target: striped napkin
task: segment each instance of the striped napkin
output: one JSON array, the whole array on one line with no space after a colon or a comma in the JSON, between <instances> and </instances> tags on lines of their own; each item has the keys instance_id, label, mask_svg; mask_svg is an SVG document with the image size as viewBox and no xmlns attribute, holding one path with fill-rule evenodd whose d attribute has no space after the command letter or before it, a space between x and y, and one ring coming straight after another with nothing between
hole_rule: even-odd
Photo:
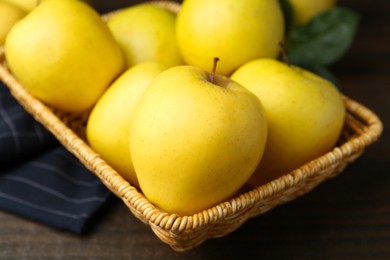
<instances>
[{"instance_id":1,"label":"striped napkin","mask_svg":"<svg viewBox=\"0 0 390 260\"><path fill-rule=\"evenodd\" d=\"M10 94L8 89L0 81L0 205L0 209L31 219L50 226L80 234L88 230L94 217L112 195L99 179L85 168L76 158L60 145L54 137L41 125L35 121L31 115L27 114Z\"/></svg>"}]
</instances>

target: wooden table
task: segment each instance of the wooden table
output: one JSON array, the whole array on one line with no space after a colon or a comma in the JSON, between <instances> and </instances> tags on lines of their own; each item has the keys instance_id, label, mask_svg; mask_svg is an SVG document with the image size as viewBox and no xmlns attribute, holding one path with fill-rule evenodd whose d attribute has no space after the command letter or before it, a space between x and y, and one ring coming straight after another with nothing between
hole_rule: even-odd
<instances>
[{"instance_id":1,"label":"wooden table","mask_svg":"<svg viewBox=\"0 0 390 260\"><path fill-rule=\"evenodd\" d=\"M114 199L96 221L95 228L88 234L79 236L59 231L5 212L0 211L0 259L38 258L113 259L162 259L189 258L194 259L237 258L241 257L269 259L284 258L315 259L319 258L334 259L390 259L390 132L385 128L382 138L375 144L367 149L363 156L350 166L337 178L327 181L308 194L292 202L283 205L261 216L247 222L235 232L226 237L208 241L196 249L183 253L176 253L158 239L147 226L138 221L119 200ZM331 68L341 82L343 92L375 111L383 121L385 126L390 125L390 43L388 39L390 32L390 2L385 0L370 1L360 0L340 0L338 4L354 9L362 14L361 27L353 46L345 57ZM102 1L92 2L100 12L105 12L136 1Z\"/></svg>"}]
</instances>

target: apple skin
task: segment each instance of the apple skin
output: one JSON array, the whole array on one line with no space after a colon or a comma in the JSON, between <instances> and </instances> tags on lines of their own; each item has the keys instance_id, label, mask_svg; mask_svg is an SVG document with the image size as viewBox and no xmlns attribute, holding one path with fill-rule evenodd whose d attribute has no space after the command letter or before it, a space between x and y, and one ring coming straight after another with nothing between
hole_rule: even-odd
<instances>
[{"instance_id":1,"label":"apple skin","mask_svg":"<svg viewBox=\"0 0 390 260\"><path fill-rule=\"evenodd\" d=\"M116 13L109 19L107 23L110 29L113 33L118 43L121 47L125 56L127 67L130 67L141 62L152 61L163 64L168 67L171 67L183 64L175 38L175 33L176 15L171 12L153 4L145 3L122 9Z\"/></svg>"},{"instance_id":2,"label":"apple skin","mask_svg":"<svg viewBox=\"0 0 390 260\"><path fill-rule=\"evenodd\" d=\"M31 94L50 106L65 111L79 113L90 109L108 86L124 69L124 57L107 26L101 19L100 15L88 5L80 1L72 0L49 0L42 3L16 24L12 28L8 35L5 43L6 51L5 55L9 66L15 76Z\"/></svg>"},{"instance_id":3,"label":"apple skin","mask_svg":"<svg viewBox=\"0 0 390 260\"><path fill-rule=\"evenodd\" d=\"M169 69L159 75L151 86L147 90L133 114L130 130L130 150L141 189L147 198L153 203L167 212L182 215L190 215L213 206L234 194L251 176L262 156L266 140L267 126L263 109L257 97L238 84L223 76L216 76L214 84L209 81L209 74L198 68L190 66L178 66Z\"/></svg>"},{"instance_id":4,"label":"apple skin","mask_svg":"<svg viewBox=\"0 0 390 260\"><path fill-rule=\"evenodd\" d=\"M294 24L299 25L307 23L315 16L321 13L330 9L335 6L337 1L335 0L289 0L290 3L293 9L294 15Z\"/></svg>"},{"instance_id":5,"label":"apple skin","mask_svg":"<svg viewBox=\"0 0 390 260\"><path fill-rule=\"evenodd\" d=\"M34 9L42 0L0 0L1 1L7 3L9 3L18 7L23 10L27 13Z\"/></svg>"},{"instance_id":6,"label":"apple skin","mask_svg":"<svg viewBox=\"0 0 390 260\"><path fill-rule=\"evenodd\" d=\"M139 187L138 182L131 158L129 147L129 135L130 119L135 108L148 86L151 84L158 74L165 70L165 67L155 62L145 62L134 66L126 71L119 77L115 81L100 98L92 110L87 123L86 132L88 142L93 149L100 154L100 156L134 186Z\"/></svg>"},{"instance_id":7,"label":"apple skin","mask_svg":"<svg viewBox=\"0 0 390 260\"><path fill-rule=\"evenodd\" d=\"M218 66L217 73L228 76L236 69L243 64L251 60L258 58L270 57L272 58L277 57L279 51L277 43L283 40L284 34L284 18L279 4L277 0L268 0L264 1L254 0L239 1L235 0L185 0L178 15L176 27L176 32L178 44L183 58L186 63L203 69L207 71L211 71L213 65L209 62L215 57L220 57L221 62Z\"/></svg>"},{"instance_id":8,"label":"apple skin","mask_svg":"<svg viewBox=\"0 0 390 260\"><path fill-rule=\"evenodd\" d=\"M5 39L8 33L14 24L21 19L26 15L26 12L14 5L10 4L9 3L0 1L0 45L4 45Z\"/></svg>"},{"instance_id":9,"label":"apple skin","mask_svg":"<svg viewBox=\"0 0 390 260\"><path fill-rule=\"evenodd\" d=\"M27 13L30 12L42 2L47 0L0 0L0 1L12 4L19 7L19 8L23 10ZM91 0L81 0L88 3Z\"/></svg>"},{"instance_id":10,"label":"apple skin","mask_svg":"<svg viewBox=\"0 0 390 260\"><path fill-rule=\"evenodd\" d=\"M267 142L263 158L256 171L249 182L253 186L258 186L283 175L299 167L332 149L336 143L342 130L345 118L345 107L341 94L333 84L306 70L271 59L258 59L245 64L234 73L231 78L244 86L255 94L262 102L267 118L269 128Z\"/></svg>"}]
</instances>

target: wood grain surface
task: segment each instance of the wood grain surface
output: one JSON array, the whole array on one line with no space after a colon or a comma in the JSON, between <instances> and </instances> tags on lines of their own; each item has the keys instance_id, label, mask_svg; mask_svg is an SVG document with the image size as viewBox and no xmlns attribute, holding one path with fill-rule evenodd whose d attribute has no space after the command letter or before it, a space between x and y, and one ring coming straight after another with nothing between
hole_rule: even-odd
<instances>
[{"instance_id":1,"label":"wood grain surface","mask_svg":"<svg viewBox=\"0 0 390 260\"><path fill-rule=\"evenodd\" d=\"M239 229L226 237L210 240L193 250L183 253L176 253L158 239L148 227L136 219L119 200L113 199L96 219L94 227L88 234L81 236L59 231L0 210L0 259L191 259L217 259L221 258L246 259L390 259L390 133L387 127L390 123L390 40L390 2L385 0L368 1L362 0L340 0L339 4L359 12L362 16L361 26L355 42L345 57L330 69L338 77L344 93L375 111L383 121L385 129L380 140L366 150L363 156L350 166L339 176L322 184L310 193L292 202L283 205L263 215L248 221ZM91 2L101 13L142 1L108 1L102 0Z\"/></svg>"}]
</instances>

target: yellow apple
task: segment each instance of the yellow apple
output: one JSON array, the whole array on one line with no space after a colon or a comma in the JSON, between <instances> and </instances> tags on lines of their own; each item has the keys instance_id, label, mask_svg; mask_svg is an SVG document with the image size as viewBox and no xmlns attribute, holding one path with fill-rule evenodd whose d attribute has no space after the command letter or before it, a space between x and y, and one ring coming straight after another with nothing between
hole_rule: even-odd
<instances>
[{"instance_id":1,"label":"yellow apple","mask_svg":"<svg viewBox=\"0 0 390 260\"><path fill-rule=\"evenodd\" d=\"M29 12L37 6L42 0L2 0L0 1L7 2L16 6L25 11L25 12Z\"/></svg>"},{"instance_id":2,"label":"yellow apple","mask_svg":"<svg viewBox=\"0 0 390 260\"><path fill-rule=\"evenodd\" d=\"M306 70L271 59L259 59L250 62L239 68L231 77L251 91L261 100L266 114L269 128L267 143L263 158L250 182L253 186L257 186L280 176L303 165L330 150L336 143L341 133L345 117L345 108L341 94L332 83Z\"/></svg>"},{"instance_id":3,"label":"yellow apple","mask_svg":"<svg viewBox=\"0 0 390 260\"><path fill-rule=\"evenodd\" d=\"M52 0L43 2L15 25L8 34L5 45L6 49L6 59L12 71L16 77L30 93L52 107L71 112L81 112L90 109L107 87L124 69L124 59L120 49L107 26L101 19L99 14L85 3L75 0Z\"/></svg>"},{"instance_id":4,"label":"yellow apple","mask_svg":"<svg viewBox=\"0 0 390 260\"><path fill-rule=\"evenodd\" d=\"M47 0L0 0L1 1L10 3L18 7L26 12L30 12L31 11L41 3L42 2ZM82 0L85 2L90 2L90 0Z\"/></svg>"},{"instance_id":5,"label":"yellow apple","mask_svg":"<svg viewBox=\"0 0 390 260\"><path fill-rule=\"evenodd\" d=\"M290 3L293 9L294 17L294 23L297 24L304 24L308 22L315 16L319 14L332 8L336 4L336 0L289 0Z\"/></svg>"},{"instance_id":6,"label":"yellow apple","mask_svg":"<svg viewBox=\"0 0 390 260\"><path fill-rule=\"evenodd\" d=\"M183 215L189 215L211 207L234 194L251 176L262 156L266 140L267 126L264 113L261 104L256 96L238 84L225 77L218 75L211 79L210 74L198 68L190 66L179 66L169 69L160 74L147 90L135 110L130 127L130 150L141 189L147 198L153 203L167 212Z\"/></svg>"},{"instance_id":7,"label":"yellow apple","mask_svg":"<svg viewBox=\"0 0 390 260\"><path fill-rule=\"evenodd\" d=\"M101 97L92 110L87 123L86 132L88 142L93 149L100 154L102 158L106 161L134 186L138 187L138 181L134 169L129 148L129 131L130 119L135 108L147 87L151 84L155 77L165 69L162 65L152 62L145 62L134 66L123 73L108 89Z\"/></svg>"},{"instance_id":8,"label":"yellow apple","mask_svg":"<svg viewBox=\"0 0 390 260\"><path fill-rule=\"evenodd\" d=\"M26 15L26 12L14 5L10 4L9 3L0 1L0 45L3 45L6 37L9 31L14 24L21 19Z\"/></svg>"},{"instance_id":9,"label":"yellow apple","mask_svg":"<svg viewBox=\"0 0 390 260\"><path fill-rule=\"evenodd\" d=\"M210 61L214 57L219 57L222 61L218 68L217 72L224 75L228 75L241 65L255 58L270 57L276 57L279 51L277 43L283 39L284 31L284 20L278 0L248 0L244 1L232 0L185 0L178 15L176 29L178 43L183 59L187 64L202 68L207 71L211 71L211 65Z\"/></svg>"},{"instance_id":10,"label":"yellow apple","mask_svg":"<svg viewBox=\"0 0 390 260\"><path fill-rule=\"evenodd\" d=\"M127 67L130 67L141 62L152 61L160 63L170 67L182 64L182 60L177 45L175 37L175 31L176 15L171 12L153 4L145 3L126 8L119 11L108 20L108 25L125 54Z\"/></svg>"}]
</instances>

